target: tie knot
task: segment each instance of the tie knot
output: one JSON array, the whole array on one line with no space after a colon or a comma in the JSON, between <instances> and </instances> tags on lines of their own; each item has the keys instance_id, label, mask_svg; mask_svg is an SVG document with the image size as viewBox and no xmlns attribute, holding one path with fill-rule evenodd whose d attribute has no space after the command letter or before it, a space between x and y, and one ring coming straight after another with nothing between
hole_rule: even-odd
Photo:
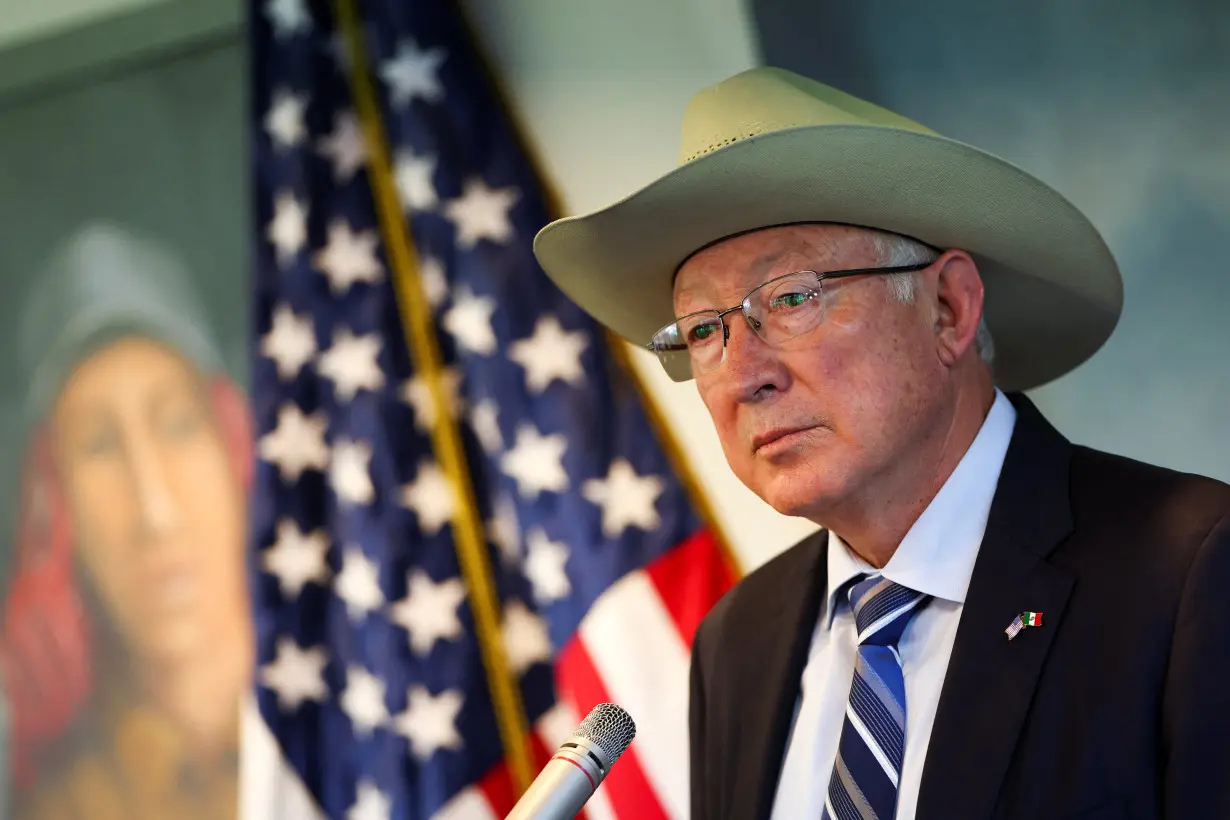
<instances>
[{"instance_id":1,"label":"tie knot","mask_svg":"<svg viewBox=\"0 0 1230 820\"><path fill-rule=\"evenodd\" d=\"M910 620L925 602L928 596L879 576L871 576L853 585L850 590L850 601L855 617L859 645L896 646Z\"/></svg>"}]
</instances>

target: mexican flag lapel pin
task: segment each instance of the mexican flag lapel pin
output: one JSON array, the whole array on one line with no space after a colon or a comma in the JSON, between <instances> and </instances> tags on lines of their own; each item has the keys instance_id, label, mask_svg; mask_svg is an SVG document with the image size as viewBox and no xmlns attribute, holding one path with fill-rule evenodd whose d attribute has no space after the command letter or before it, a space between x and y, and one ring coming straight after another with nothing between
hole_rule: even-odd
<instances>
[{"instance_id":1,"label":"mexican flag lapel pin","mask_svg":"<svg viewBox=\"0 0 1230 820\"><path fill-rule=\"evenodd\" d=\"M1025 611L1017 615L1005 631L1009 640L1013 639L1024 629L1028 627L1038 627L1042 626L1042 612Z\"/></svg>"}]
</instances>

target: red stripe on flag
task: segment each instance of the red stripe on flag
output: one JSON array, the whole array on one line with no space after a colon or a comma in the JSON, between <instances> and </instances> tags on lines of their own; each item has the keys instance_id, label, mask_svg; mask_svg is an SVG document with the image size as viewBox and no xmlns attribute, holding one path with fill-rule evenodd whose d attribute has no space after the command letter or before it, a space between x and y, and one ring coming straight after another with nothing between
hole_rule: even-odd
<instances>
[{"instance_id":1,"label":"red stripe on flag","mask_svg":"<svg viewBox=\"0 0 1230 820\"><path fill-rule=\"evenodd\" d=\"M710 609L735 582L734 575L724 553L709 530L703 529L690 536L680 544L648 565L645 571L677 627L685 645L690 651L695 632Z\"/></svg>"},{"instance_id":2,"label":"red stripe on flag","mask_svg":"<svg viewBox=\"0 0 1230 820\"><path fill-rule=\"evenodd\" d=\"M615 765L601 787L617 816L642 820L666 820L667 816L645 775L637 754L635 740ZM572 638L558 655L556 671L560 697L569 703L577 714L586 715L598 704L612 701L585 647L580 640Z\"/></svg>"},{"instance_id":3,"label":"red stripe on flag","mask_svg":"<svg viewBox=\"0 0 1230 820\"><path fill-rule=\"evenodd\" d=\"M519 796L515 791L506 761L501 761L479 780L476 785L497 817L504 817L512 810ZM529 737L531 744L531 757L534 777L544 767L555 750L549 750L536 733L531 731ZM581 811L576 817L585 818L585 812Z\"/></svg>"},{"instance_id":4,"label":"red stripe on flag","mask_svg":"<svg viewBox=\"0 0 1230 820\"><path fill-rule=\"evenodd\" d=\"M712 606L732 587L736 580L725 554L710 531L701 529L646 567L644 571L676 627L684 644L690 649L695 631ZM666 814L644 773L634 742L612 769L602 788L618 817L666 820ZM560 697L568 702L577 715L586 715L596 704L612 700L585 646L575 636L556 657L556 671ZM502 761L476 784L497 816L504 816L512 809L517 799L506 763ZM533 765L535 774L546 764L554 750L546 747L536 733L531 732Z\"/></svg>"}]
</instances>

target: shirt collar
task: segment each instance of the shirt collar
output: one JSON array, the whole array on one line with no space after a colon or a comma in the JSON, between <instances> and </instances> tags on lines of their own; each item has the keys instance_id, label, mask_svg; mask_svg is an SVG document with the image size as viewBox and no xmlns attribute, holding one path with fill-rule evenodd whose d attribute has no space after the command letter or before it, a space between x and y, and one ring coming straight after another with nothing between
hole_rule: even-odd
<instances>
[{"instance_id":1,"label":"shirt collar","mask_svg":"<svg viewBox=\"0 0 1230 820\"><path fill-rule=\"evenodd\" d=\"M890 580L924 594L963 604L984 533L999 476L1015 424L1016 411L1005 395L996 388L994 402L976 437L938 493L915 522L880 573ZM861 575L875 573L875 569L852 552L836 534L830 531L827 559L827 595L824 624L829 625L837 603L836 596L849 581Z\"/></svg>"}]
</instances>

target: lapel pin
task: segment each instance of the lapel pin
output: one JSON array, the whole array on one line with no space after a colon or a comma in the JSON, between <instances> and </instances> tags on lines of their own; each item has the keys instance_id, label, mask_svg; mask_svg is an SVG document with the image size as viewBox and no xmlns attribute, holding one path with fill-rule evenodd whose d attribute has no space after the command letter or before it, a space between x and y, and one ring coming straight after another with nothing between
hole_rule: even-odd
<instances>
[{"instance_id":1,"label":"lapel pin","mask_svg":"<svg viewBox=\"0 0 1230 820\"><path fill-rule=\"evenodd\" d=\"M1039 612L1026 611L1017 615L1005 630L1009 640L1013 639L1024 629L1028 627L1038 627L1042 626L1042 617L1043 613Z\"/></svg>"}]
</instances>

